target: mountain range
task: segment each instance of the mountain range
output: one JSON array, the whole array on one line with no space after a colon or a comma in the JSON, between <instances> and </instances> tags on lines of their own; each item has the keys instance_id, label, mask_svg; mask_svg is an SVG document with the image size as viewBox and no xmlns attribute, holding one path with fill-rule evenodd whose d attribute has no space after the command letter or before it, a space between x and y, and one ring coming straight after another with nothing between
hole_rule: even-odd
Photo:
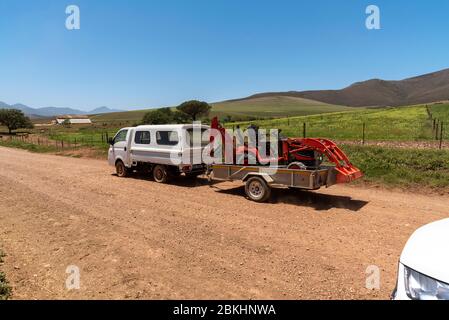
<instances>
[{"instance_id":1,"label":"mountain range","mask_svg":"<svg viewBox=\"0 0 449 320\"><path fill-rule=\"evenodd\" d=\"M290 91L288 92L270 92L257 94L243 99L232 100L239 101L257 98L278 96L294 97L303 98L335 105L339 105L353 107L368 107L401 106L428 103L449 100L449 69L444 70L402 80L394 81L375 79L355 83L346 88L339 90Z\"/></svg>"},{"instance_id":2,"label":"mountain range","mask_svg":"<svg viewBox=\"0 0 449 320\"><path fill-rule=\"evenodd\" d=\"M11 105L0 101L0 109L18 109L24 112L28 116L32 118L42 118L51 117L59 115L84 115L99 114L115 112L119 112L122 110L117 110L106 107L101 107L88 111L84 111L76 109L68 108L55 107L37 108L33 108L19 103Z\"/></svg>"},{"instance_id":3,"label":"mountain range","mask_svg":"<svg viewBox=\"0 0 449 320\"><path fill-rule=\"evenodd\" d=\"M335 90L294 91L282 92L269 92L256 94L245 98L225 101L213 105L221 105L222 112L227 113L226 105L233 104L236 113L241 108L241 104L248 104L255 107L262 102L269 105L263 107L272 113L284 105L281 99L306 99L308 105L312 107L318 102L335 106L358 107L371 107L400 106L429 103L449 100L449 69L401 80L391 80L373 79L355 83L343 89ZM89 115L122 112L106 107L102 107L89 111L85 111L69 108L57 108L53 107L41 108L32 108L22 104L9 105L0 101L0 109L5 108L19 109L32 118L41 118L59 115ZM269 103L274 98L281 101L281 106ZM246 111L251 113L257 111L251 108ZM305 103L301 100L300 107ZM265 98L265 101L260 100Z\"/></svg>"}]
</instances>

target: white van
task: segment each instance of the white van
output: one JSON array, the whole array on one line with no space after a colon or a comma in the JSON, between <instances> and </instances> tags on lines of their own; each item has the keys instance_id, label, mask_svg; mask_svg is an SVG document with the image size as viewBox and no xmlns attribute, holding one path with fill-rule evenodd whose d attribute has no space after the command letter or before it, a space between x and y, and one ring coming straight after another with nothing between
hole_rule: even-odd
<instances>
[{"instance_id":1,"label":"white van","mask_svg":"<svg viewBox=\"0 0 449 320\"><path fill-rule=\"evenodd\" d=\"M195 177L206 172L206 166L203 162L201 156L204 149L209 143L209 139L206 132L210 126L181 124L179 125L146 125L135 127L124 128L118 131L114 138L110 139L110 146L108 154L108 161L110 165L115 166L118 177L125 177L131 172L135 170L139 171L150 172L156 182L165 183L170 177L177 176L183 173L187 176ZM194 139L200 139L197 141L194 145Z\"/></svg>"}]
</instances>

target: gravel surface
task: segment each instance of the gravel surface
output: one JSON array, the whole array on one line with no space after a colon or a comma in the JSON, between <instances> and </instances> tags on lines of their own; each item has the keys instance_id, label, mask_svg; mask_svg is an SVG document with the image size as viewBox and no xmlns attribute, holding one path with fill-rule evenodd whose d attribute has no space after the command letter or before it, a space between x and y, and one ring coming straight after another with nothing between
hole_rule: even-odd
<instances>
[{"instance_id":1,"label":"gravel surface","mask_svg":"<svg viewBox=\"0 0 449 320\"><path fill-rule=\"evenodd\" d=\"M0 247L8 254L2 267L12 284L14 299L236 299L387 299L394 288L398 257L409 236L417 227L448 216L449 196L422 195L350 186L337 186L317 192L277 190L271 203L259 204L246 200L241 184L228 182L209 184L206 179L191 180L179 179L171 185L157 184L144 177L118 178L105 161L38 154L0 147ZM365 289L366 270L369 265L379 266L381 273L381 290ZM66 290L66 268L70 265L78 266L81 273L81 286L79 290Z\"/></svg>"}]
</instances>

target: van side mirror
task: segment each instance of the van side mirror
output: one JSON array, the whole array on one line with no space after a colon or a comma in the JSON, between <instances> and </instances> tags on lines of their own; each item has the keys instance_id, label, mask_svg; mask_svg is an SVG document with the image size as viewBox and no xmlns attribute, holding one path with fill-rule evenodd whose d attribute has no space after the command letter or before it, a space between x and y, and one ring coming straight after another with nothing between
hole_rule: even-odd
<instances>
[{"instance_id":1,"label":"van side mirror","mask_svg":"<svg viewBox=\"0 0 449 320\"><path fill-rule=\"evenodd\" d=\"M109 138L108 141L109 145L113 145L114 143L114 139L113 138Z\"/></svg>"}]
</instances>

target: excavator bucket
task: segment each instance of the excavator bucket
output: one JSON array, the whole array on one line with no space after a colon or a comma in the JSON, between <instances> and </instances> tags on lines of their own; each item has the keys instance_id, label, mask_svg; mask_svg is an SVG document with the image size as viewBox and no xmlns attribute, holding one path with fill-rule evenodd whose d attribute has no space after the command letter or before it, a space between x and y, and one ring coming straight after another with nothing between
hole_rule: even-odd
<instances>
[{"instance_id":1,"label":"excavator bucket","mask_svg":"<svg viewBox=\"0 0 449 320\"><path fill-rule=\"evenodd\" d=\"M327 139L317 139L305 138L303 139L297 139L296 142L301 144L305 148L309 148L317 151L327 156L330 161L335 164L335 169L337 172L336 183L348 183L363 177L363 173L351 163L349 159L343 151L333 142Z\"/></svg>"}]
</instances>

